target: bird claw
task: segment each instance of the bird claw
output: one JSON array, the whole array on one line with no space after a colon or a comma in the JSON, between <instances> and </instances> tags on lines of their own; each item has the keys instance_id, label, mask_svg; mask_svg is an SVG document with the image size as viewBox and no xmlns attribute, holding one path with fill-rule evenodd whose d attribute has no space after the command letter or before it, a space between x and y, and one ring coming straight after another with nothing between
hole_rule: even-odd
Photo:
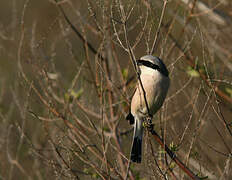
<instances>
[{"instance_id":1,"label":"bird claw","mask_svg":"<svg viewBox=\"0 0 232 180\"><path fill-rule=\"evenodd\" d=\"M143 122L143 127L149 129L147 130L152 131L154 126L154 125L149 117L147 120Z\"/></svg>"}]
</instances>

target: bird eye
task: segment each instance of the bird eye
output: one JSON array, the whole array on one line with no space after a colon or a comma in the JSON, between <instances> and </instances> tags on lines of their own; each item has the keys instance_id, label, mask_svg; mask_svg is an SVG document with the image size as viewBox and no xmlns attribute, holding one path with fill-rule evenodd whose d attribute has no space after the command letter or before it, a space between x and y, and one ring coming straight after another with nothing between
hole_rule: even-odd
<instances>
[{"instance_id":1,"label":"bird eye","mask_svg":"<svg viewBox=\"0 0 232 180\"><path fill-rule=\"evenodd\" d=\"M142 65L142 64L141 60L136 60L136 62L138 66Z\"/></svg>"}]
</instances>

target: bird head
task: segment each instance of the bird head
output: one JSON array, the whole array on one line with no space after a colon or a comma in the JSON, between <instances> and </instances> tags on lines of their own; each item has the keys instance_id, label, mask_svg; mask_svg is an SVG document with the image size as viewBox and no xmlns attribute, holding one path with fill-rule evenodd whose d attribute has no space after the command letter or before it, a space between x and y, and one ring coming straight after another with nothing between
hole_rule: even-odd
<instances>
[{"instance_id":1,"label":"bird head","mask_svg":"<svg viewBox=\"0 0 232 180\"><path fill-rule=\"evenodd\" d=\"M138 61L137 59L137 65L139 66L141 73L151 72L151 73L155 71L158 71L163 75L167 77L168 77L169 72L168 71L165 65L161 59L157 57L150 55L144 55L146 56L142 56Z\"/></svg>"}]
</instances>

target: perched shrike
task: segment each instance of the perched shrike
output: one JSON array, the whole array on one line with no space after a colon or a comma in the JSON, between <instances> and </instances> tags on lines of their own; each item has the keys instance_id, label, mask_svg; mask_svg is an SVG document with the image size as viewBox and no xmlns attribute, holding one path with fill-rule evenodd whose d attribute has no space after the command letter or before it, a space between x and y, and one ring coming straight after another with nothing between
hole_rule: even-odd
<instances>
[{"instance_id":1,"label":"perched shrike","mask_svg":"<svg viewBox=\"0 0 232 180\"><path fill-rule=\"evenodd\" d=\"M164 101L167 94L170 82L169 76L168 78L169 73L165 65L162 60L157 57L150 55L146 55L137 60L138 68L142 84L145 91L147 103L148 105L150 114L153 115L160 109ZM132 99L131 106L131 110L126 119L129 120L130 124L134 124L134 132L132 149L131 154L131 160L134 162L141 163L142 149L143 126L143 122L148 115L148 113L143 93L142 88L139 82L138 82L136 91Z\"/></svg>"}]
</instances>

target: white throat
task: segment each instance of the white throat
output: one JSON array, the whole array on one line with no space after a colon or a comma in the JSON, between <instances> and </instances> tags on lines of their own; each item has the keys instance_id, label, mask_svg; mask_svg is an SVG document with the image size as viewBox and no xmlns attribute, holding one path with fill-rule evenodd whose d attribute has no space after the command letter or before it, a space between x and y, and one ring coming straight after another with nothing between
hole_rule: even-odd
<instances>
[{"instance_id":1,"label":"white throat","mask_svg":"<svg viewBox=\"0 0 232 180\"><path fill-rule=\"evenodd\" d=\"M141 75L151 75L152 76L160 74L160 72L158 70L154 69L144 66L142 66L141 69Z\"/></svg>"}]
</instances>

